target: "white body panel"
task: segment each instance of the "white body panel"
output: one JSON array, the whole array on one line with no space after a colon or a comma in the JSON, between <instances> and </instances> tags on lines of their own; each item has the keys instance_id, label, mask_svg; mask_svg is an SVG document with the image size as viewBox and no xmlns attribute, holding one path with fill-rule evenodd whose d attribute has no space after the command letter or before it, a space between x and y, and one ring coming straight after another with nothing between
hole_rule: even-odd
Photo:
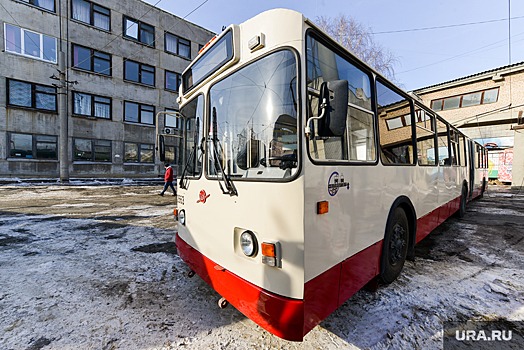
<instances>
[{"instance_id":1,"label":"white body panel","mask_svg":"<svg viewBox=\"0 0 524 350\"><path fill-rule=\"evenodd\" d=\"M266 290L283 296L300 299L304 298L304 284L323 272L384 238L386 223L393 202L400 196L407 196L412 203L418 219L461 195L463 180L469 181L466 167L424 166L385 166L379 161L377 165L315 165L309 159L303 130L298 131L300 144L299 174L293 180L286 182L256 180L248 181L233 179L238 196L223 194L216 179L207 179L205 173L198 179L187 179L188 189L178 188L178 210L185 210L187 225L178 225L180 237L203 255L240 277ZM300 89L305 90L306 80L305 44L304 39L306 30L309 26L301 14L287 10L273 10L261 14L239 26L240 59L237 64L209 80L216 81L247 63L273 50L284 46L293 48L300 53ZM255 258L247 258L239 248L237 235L244 230L255 232L258 242L280 242L282 249L282 268L275 268L262 264L260 254ZM333 171L344 175L344 182L349 182L350 188L343 187L332 197L328 192L328 182ZM252 52L248 48L249 39L261 33L265 34L265 46ZM329 200L329 213L320 215L316 214L317 202ZM302 96L299 125L303 129L306 121L306 101ZM189 94L194 95L201 92L207 94L211 86L208 81ZM205 202L198 202L202 189L208 196ZM475 182L479 184L482 178L479 171ZM209 109L205 116L209 120Z\"/></svg>"}]
</instances>

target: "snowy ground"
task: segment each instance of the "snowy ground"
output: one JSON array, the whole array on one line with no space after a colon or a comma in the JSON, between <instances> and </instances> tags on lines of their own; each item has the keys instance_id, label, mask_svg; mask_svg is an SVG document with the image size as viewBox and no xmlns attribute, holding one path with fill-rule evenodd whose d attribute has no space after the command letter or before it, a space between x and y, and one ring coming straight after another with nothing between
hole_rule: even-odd
<instances>
[{"instance_id":1,"label":"snowy ground","mask_svg":"<svg viewBox=\"0 0 524 350\"><path fill-rule=\"evenodd\" d=\"M442 349L442 322L452 320L463 321L468 319L524 321L524 194L494 187L481 200L470 203L464 220L450 219L419 245L415 262L407 262L403 274L396 282L373 293L364 291L358 293L307 335L302 343L287 342L267 333L232 307L221 310L217 306L218 295L199 278L186 278L187 268L178 257L172 242L175 231L171 213L175 203L172 196L158 197L160 186L99 186L19 185L0 187L0 349L56 350L77 349L366 349Z\"/></svg>"}]
</instances>

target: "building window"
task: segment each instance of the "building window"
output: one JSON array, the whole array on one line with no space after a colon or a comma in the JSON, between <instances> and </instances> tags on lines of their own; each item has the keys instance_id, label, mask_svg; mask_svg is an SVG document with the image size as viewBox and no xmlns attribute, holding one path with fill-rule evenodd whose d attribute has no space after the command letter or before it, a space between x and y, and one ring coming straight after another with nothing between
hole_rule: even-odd
<instances>
[{"instance_id":1,"label":"building window","mask_svg":"<svg viewBox=\"0 0 524 350\"><path fill-rule=\"evenodd\" d=\"M75 68L93 72L109 76L111 76L111 55L85 47L79 45L73 44L73 67Z\"/></svg>"},{"instance_id":2,"label":"building window","mask_svg":"<svg viewBox=\"0 0 524 350\"><path fill-rule=\"evenodd\" d=\"M499 88L494 88L492 89L484 90L466 94L438 99L431 101L431 108L436 111L447 110L479 105L484 104L494 103L498 101Z\"/></svg>"},{"instance_id":3,"label":"building window","mask_svg":"<svg viewBox=\"0 0 524 350\"><path fill-rule=\"evenodd\" d=\"M77 115L100 118L105 119L111 119L111 98L77 92L73 92L73 114Z\"/></svg>"},{"instance_id":4,"label":"building window","mask_svg":"<svg viewBox=\"0 0 524 350\"><path fill-rule=\"evenodd\" d=\"M53 63L57 63L57 39L53 37L45 35L9 24L5 23L4 26L5 51L9 52Z\"/></svg>"},{"instance_id":5,"label":"building window","mask_svg":"<svg viewBox=\"0 0 524 350\"><path fill-rule=\"evenodd\" d=\"M125 101L124 108L124 121L128 122L139 123L143 124L154 125L154 116L155 110L154 106Z\"/></svg>"},{"instance_id":6,"label":"building window","mask_svg":"<svg viewBox=\"0 0 524 350\"><path fill-rule=\"evenodd\" d=\"M165 51L171 53L181 56L188 59L191 59L191 42L188 40L179 37L170 33L166 32L165 35Z\"/></svg>"},{"instance_id":7,"label":"building window","mask_svg":"<svg viewBox=\"0 0 524 350\"><path fill-rule=\"evenodd\" d=\"M181 75L178 73L166 70L165 73L165 89L170 91L177 92L178 92L179 86L181 82Z\"/></svg>"},{"instance_id":8,"label":"building window","mask_svg":"<svg viewBox=\"0 0 524 350\"><path fill-rule=\"evenodd\" d=\"M106 8L85 0L72 0L72 18L79 21L89 24L98 28L109 31L110 29L110 10Z\"/></svg>"},{"instance_id":9,"label":"building window","mask_svg":"<svg viewBox=\"0 0 524 350\"><path fill-rule=\"evenodd\" d=\"M125 142L125 151L124 162L141 163L154 163L154 145L150 144L130 143Z\"/></svg>"},{"instance_id":10,"label":"building window","mask_svg":"<svg viewBox=\"0 0 524 350\"><path fill-rule=\"evenodd\" d=\"M124 59L124 80L140 83L151 86L155 86L155 67L137 62L129 60Z\"/></svg>"},{"instance_id":11,"label":"building window","mask_svg":"<svg viewBox=\"0 0 524 350\"><path fill-rule=\"evenodd\" d=\"M57 159L57 136L10 133L8 134L9 142L9 148L8 153L10 158L40 159Z\"/></svg>"},{"instance_id":12,"label":"building window","mask_svg":"<svg viewBox=\"0 0 524 350\"><path fill-rule=\"evenodd\" d=\"M173 109L167 109L167 107L165 111L169 113L174 113L172 114L165 114L165 118L164 123L165 127L179 128L179 117L178 119L175 115L175 113L178 113L178 111Z\"/></svg>"},{"instance_id":13,"label":"building window","mask_svg":"<svg viewBox=\"0 0 524 350\"><path fill-rule=\"evenodd\" d=\"M9 79L7 80L8 96L7 105L12 106L24 107L47 111L57 111L57 95L56 88L48 86Z\"/></svg>"},{"instance_id":14,"label":"building window","mask_svg":"<svg viewBox=\"0 0 524 350\"><path fill-rule=\"evenodd\" d=\"M85 139L77 138L73 138L73 160L78 161L110 162L111 162L111 141L107 140Z\"/></svg>"},{"instance_id":15,"label":"building window","mask_svg":"<svg viewBox=\"0 0 524 350\"><path fill-rule=\"evenodd\" d=\"M154 27L134 19L124 16L124 37L134 40L149 46L154 47L155 39L155 34Z\"/></svg>"},{"instance_id":16,"label":"building window","mask_svg":"<svg viewBox=\"0 0 524 350\"><path fill-rule=\"evenodd\" d=\"M52 12L55 12L55 1L53 0L21 0L19 1L24 2L40 8L42 8Z\"/></svg>"}]
</instances>

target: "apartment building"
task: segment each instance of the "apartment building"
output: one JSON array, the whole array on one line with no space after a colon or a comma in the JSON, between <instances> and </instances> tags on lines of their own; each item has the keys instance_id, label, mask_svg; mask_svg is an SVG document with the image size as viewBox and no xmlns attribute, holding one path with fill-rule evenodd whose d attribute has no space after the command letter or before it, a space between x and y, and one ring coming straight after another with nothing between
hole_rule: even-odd
<instances>
[{"instance_id":1,"label":"apartment building","mask_svg":"<svg viewBox=\"0 0 524 350\"><path fill-rule=\"evenodd\" d=\"M422 101L468 136L483 144L497 148L513 148L512 163L505 171L510 171L512 187L519 188L524 188L524 62L518 63L493 69L413 91Z\"/></svg>"},{"instance_id":2,"label":"apartment building","mask_svg":"<svg viewBox=\"0 0 524 350\"><path fill-rule=\"evenodd\" d=\"M172 115L160 112L177 111L178 88L182 72L214 33L139 0L118 1L56 0L3 0L0 4L0 31L2 38L0 57L0 163L0 177L39 178L58 178L63 179L89 177L115 178L154 177L164 172L155 150L155 130L167 127L178 128L177 119ZM169 138L166 149L172 163L178 155L175 139Z\"/></svg>"}]
</instances>

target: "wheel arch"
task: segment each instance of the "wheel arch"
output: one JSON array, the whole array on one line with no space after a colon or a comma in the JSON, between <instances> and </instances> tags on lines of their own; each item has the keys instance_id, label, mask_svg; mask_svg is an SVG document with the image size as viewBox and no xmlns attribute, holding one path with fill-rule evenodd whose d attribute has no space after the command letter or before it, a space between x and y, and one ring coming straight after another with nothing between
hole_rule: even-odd
<instances>
[{"instance_id":1,"label":"wheel arch","mask_svg":"<svg viewBox=\"0 0 524 350\"><path fill-rule=\"evenodd\" d=\"M409 226L409 236L407 256L407 260L414 260L415 252L416 233L417 227L417 218L415 209L410 199L406 196L399 196L392 204L389 211L388 216L384 230L384 238L387 233L387 228L388 228L393 215L392 214L397 207L401 208L405 213L407 217ZM381 273L384 269L383 263L381 260L381 267L380 265Z\"/></svg>"}]
</instances>

